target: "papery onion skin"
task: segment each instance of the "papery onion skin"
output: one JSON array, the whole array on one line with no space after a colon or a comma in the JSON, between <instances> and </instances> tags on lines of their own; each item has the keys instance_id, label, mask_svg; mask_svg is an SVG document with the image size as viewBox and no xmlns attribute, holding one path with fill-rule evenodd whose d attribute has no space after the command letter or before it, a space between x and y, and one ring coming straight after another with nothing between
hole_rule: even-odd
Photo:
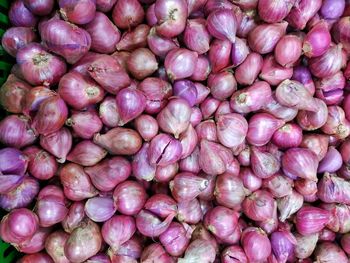
<instances>
[{"instance_id":1,"label":"papery onion skin","mask_svg":"<svg viewBox=\"0 0 350 263\"><path fill-rule=\"evenodd\" d=\"M65 263L70 261L66 258L64 251L64 247L69 237L69 234L68 234L63 231L56 231L52 233L51 233L46 240L45 244L45 248L47 252L55 261L56 262Z\"/></svg>"}]
</instances>

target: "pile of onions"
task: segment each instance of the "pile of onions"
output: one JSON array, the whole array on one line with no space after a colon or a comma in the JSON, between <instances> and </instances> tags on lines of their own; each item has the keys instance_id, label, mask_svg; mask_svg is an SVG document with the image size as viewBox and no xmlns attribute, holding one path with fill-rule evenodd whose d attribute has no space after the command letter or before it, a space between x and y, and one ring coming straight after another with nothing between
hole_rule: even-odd
<instances>
[{"instance_id":1,"label":"pile of onions","mask_svg":"<svg viewBox=\"0 0 350 263\"><path fill-rule=\"evenodd\" d=\"M132 263L198 263L290 263L347 263L350 259L350 1L340 0L67 0L14 0L8 14L12 26L2 36L2 47L16 62L7 80L0 89L0 105L8 112L0 124L0 194L0 208L8 212L0 222L0 238L14 246L24 256L17 262Z\"/></svg>"}]
</instances>

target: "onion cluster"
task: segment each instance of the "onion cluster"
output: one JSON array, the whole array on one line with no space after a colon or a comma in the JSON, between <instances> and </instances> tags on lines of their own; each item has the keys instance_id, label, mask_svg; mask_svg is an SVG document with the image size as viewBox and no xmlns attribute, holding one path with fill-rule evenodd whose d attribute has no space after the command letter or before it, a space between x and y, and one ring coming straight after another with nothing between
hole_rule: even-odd
<instances>
[{"instance_id":1,"label":"onion cluster","mask_svg":"<svg viewBox=\"0 0 350 263\"><path fill-rule=\"evenodd\" d=\"M0 105L8 112L0 123L0 208L8 212L0 222L0 238L14 246L23 256L18 262L155 263L269 263L310 262L347 263L350 258L350 1L341 0L77 0L14 0L8 14L12 26L2 36L2 48L17 60L7 80L0 89Z\"/></svg>"}]
</instances>

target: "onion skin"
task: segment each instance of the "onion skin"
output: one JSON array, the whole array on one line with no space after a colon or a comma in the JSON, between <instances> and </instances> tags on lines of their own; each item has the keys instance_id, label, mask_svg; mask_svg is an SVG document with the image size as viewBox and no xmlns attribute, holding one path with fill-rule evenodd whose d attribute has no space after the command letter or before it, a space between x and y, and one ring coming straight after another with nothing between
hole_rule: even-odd
<instances>
[{"instance_id":1,"label":"onion skin","mask_svg":"<svg viewBox=\"0 0 350 263\"><path fill-rule=\"evenodd\" d=\"M141 256L141 261L146 263L150 263L156 261L156 262L167 263L175 263L175 261L165 250L161 244L157 243L153 243L145 248L142 253Z\"/></svg>"},{"instance_id":2,"label":"onion skin","mask_svg":"<svg viewBox=\"0 0 350 263\"><path fill-rule=\"evenodd\" d=\"M158 69L158 64L155 56L149 49L145 48L140 48L135 50L131 53L131 54L127 62L127 66L128 70L136 79L141 80L142 80L151 75Z\"/></svg>"},{"instance_id":3,"label":"onion skin","mask_svg":"<svg viewBox=\"0 0 350 263\"><path fill-rule=\"evenodd\" d=\"M239 84L244 85L252 85L262 68L263 64L263 59L261 55L257 53L253 52L249 54L248 54L246 58L237 68L235 74L236 79Z\"/></svg>"},{"instance_id":4,"label":"onion skin","mask_svg":"<svg viewBox=\"0 0 350 263\"><path fill-rule=\"evenodd\" d=\"M22 109L24 115L29 116L32 115L30 114L38 110L40 105L45 99L56 95L57 94L48 88L43 86L39 86L29 90L24 99L23 106L22 104L23 111Z\"/></svg>"},{"instance_id":5,"label":"onion skin","mask_svg":"<svg viewBox=\"0 0 350 263\"><path fill-rule=\"evenodd\" d=\"M100 12L96 12L94 19L90 22L84 26L85 30L90 34L91 38L91 50L101 53L106 53L108 54L116 51L116 45L119 41L121 37L121 34L119 30L109 19L104 13Z\"/></svg>"},{"instance_id":6,"label":"onion skin","mask_svg":"<svg viewBox=\"0 0 350 263\"><path fill-rule=\"evenodd\" d=\"M137 48L146 47L147 45L147 35L148 35L150 31L150 27L148 25L142 24L138 26L133 30L129 32L125 32L122 36L121 39L117 44L117 50L120 51L131 51Z\"/></svg>"},{"instance_id":7,"label":"onion skin","mask_svg":"<svg viewBox=\"0 0 350 263\"><path fill-rule=\"evenodd\" d=\"M187 23L186 28L184 32L184 41L186 46L190 49L197 52L198 54L202 54L206 53L209 49L209 46L211 38L209 33L206 28L206 21L203 19L198 18L200 19L193 19L187 20ZM197 40L199 39L200 41Z\"/></svg>"},{"instance_id":8,"label":"onion skin","mask_svg":"<svg viewBox=\"0 0 350 263\"><path fill-rule=\"evenodd\" d=\"M164 62L164 64L168 78L172 81L189 77L194 73L196 64L198 59L198 54L195 52L182 48L178 48L171 50L167 55Z\"/></svg>"},{"instance_id":9,"label":"onion skin","mask_svg":"<svg viewBox=\"0 0 350 263\"><path fill-rule=\"evenodd\" d=\"M23 0L24 4L32 13L36 15L41 16L49 15L51 12L54 6L54 0Z\"/></svg>"},{"instance_id":10,"label":"onion skin","mask_svg":"<svg viewBox=\"0 0 350 263\"><path fill-rule=\"evenodd\" d=\"M306 56L310 58L313 57L317 57L322 55L326 52L329 47L331 43L331 36L328 29L327 25L325 22L321 21L314 26L312 28L307 34L304 40L303 45L303 50ZM319 40L322 39L322 41Z\"/></svg>"},{"instance_id":11,"label":"onion skin","mask_svg":"<svg viewBox=\"0 0 350 263\"><path fill-rule=\"evenodd\" d=\"M289 14L286 19L290 25L296 29L300 30L304 29L308 21L313 17L314 17L318 10L321 8L322 2L321 0L311 0L313 1L302 0L296 5L292 8L290 13Z\"/></svg>"},{"instance_id":12,"label":"onion skin","mask_svg":"<svg viewBox=\"0 0 350 263\"><path fill-rule=\"evenodd\" d=\"M237 19L234 14L234 13L226 9L219 9L217 10L213 10L209 15L207 19L207 28L211 35L218 39L223 40L228 40L233 43L235 42L235 37L237 29Z\"/></svg>"},{"instance_id":13,"label":"onion skin","mask_svg":"<svg viewBox=\"0 0 350 263\"><path fill-rule=\"evenodd\" d=\"M217 73L228 66L230 62L231 47L232 48L233 48L232 43L228 40L226 40L214 39L211 44L209 49L208 56L212 69L212 73Z\"/></svg>"},{"instance_id":14,"label":"onion skin","mask_svg":"<svg viewBox=\"0 0 350 263\"><path fill-rule=\"evenodd\" d=\"M110 11L116 2L118 0L96 0L96 9L100 11L105 13Z\"/></svg>"},{"instance_id":15,"label":"onion skin","mask_svg":"<svg viewBox=\"0 0 350 263\"><path fill-rule=\"evenodd\" d=\"M68 259L73 262L82 262L86 260L97 253L100 249L102 244L102 238L100 230L98 225L90 220L85 218L80 224L71 234L67 240L64 248L64 252L67 258Z\"/></svg>"},{"instance_id":16,"label":"onion skin","mask_svg":"<svg viewBox=\"0 0 350 263\"><path fill-rule=\"evenodd\" d=\"M48 49L55 53L64 57L69 64L74 64L80 59L87 53L91 46L91 38L88 32L72 24L66 22L55 17L54 17L49 20L42 22L39 28L39 31L44 44Z\"/></svg>"},{"instance_id":17,"label":"onion skin","mask_svg":"<svg viewBox=\"0 0 350 263\"><path fill-rule=\"evenodd\" d=\"M37 253L36 253L23 256L18 262L21 263L29 263L33 262L48 263L54 263L54 262L51 257L48 254L41 252Z\"/></svg>"},{"instance_id":18,"label":"onion skin","mask_svg":"<svg viewBox=\"0 0 350 263\"><path fill-rule=\"evenodd\" d=\"M241 237L241 242L244 250L249 261L254 262L265 261L270 254L271 252L271 245L269 240L266 234L262 229L251 227L249 227L244 230Z\"/></svg>"},{"instance_id":19,"label":"onion skin","mask_svg":"<svg viewBox=\"0 0 350 263\"><path fill-rule=\"evenodd\" d=\"M48 253L55 262L66 263L70 262L69 261L65 255L64 248L65 244L66 244L69 237L69 234L68 234L63 231L56 231L52 233L51 233L47 239L45 243L45 248Z\"/></svg>"},{"instance_id":20,"label":"onion skin","mask_svg":"<svg viewBox=\"0 0 350 263\"><path fill-rule=\"evenodd\" d=\"M327 211L316 207L312 207L310 206L308 207L302 207L298 212L296 216L296 227L299 233L303 235L308 235L316 233L323 229L325 226L329 221L331 217L331 213Z\"/></svg>"},{"instance_id":21,"label":"onion skin","mask_svg":"<svg viewBox=\"0 0 350 263\"><path fill-rule=\"evenodd\" d=\"M199 260L206 260L203 262L214 262L215 258L215 249L213 245L212 245L210 241L200 239L196 239L190 243L185 252L184 258L180 258L178 259L178 263L184 263L189 261L191 262L195 262Z\"/></svg>"},{"instance_id":22,"label":"onion skin","mask_svg":"<svg viewBox=\"0 0 350 263\"><path fill-rule=\"evenodd\" d=\"M97 111L91 110L87 110L89 111L77 112L73 112L71 116L67 119L66 124L68 126L72 127L75 134L84 139L91 139L95 133L97 133L101 130L103 125L99 117L96 112Z\"/></svg>"},{"instance_id":23,"label":"onion skin","mask_svg":"<svg viewBox=\"0 0 350 263\"><path fill-rule=\"evenodd\" d=\"M321 262L345 262L349 259L348 258L342 249L337 245L331 242L323 242L316 248L315 253L316 258Z\"/></svg>"},{"instance_id":24,"label":"onion skin","mask_svg":"<svg viewBox=\"0 0 350 263\"><path fill-rule=\"evenodd\" d=\"M63 228L65 232L70 233L76 228L78 227L80 222L84 219L85 215L84 206L84 202L80 201L81 202L73 202L71 206L70 205L69 210L66 217L65 217L61 223Z\"/></svg>"},{"instance_id":25,"label":"onion skin","mask_svg":"<svg viewBox=\"0 0 350 263\"><path fill-rule=\"evenodd\" d=\"M168 253L172 256L180 256L183 254L187 247L190 242L191 233L184 228L181 224L176 222L172 222L169 226L169 228L162 233L159 237L161 243L165 248Z\"/></svg>"}]
</instances>

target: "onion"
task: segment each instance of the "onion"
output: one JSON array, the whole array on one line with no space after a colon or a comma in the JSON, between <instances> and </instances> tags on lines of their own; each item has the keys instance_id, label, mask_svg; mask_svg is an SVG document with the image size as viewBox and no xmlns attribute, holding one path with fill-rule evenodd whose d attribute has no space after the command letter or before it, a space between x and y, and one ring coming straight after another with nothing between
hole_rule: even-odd
<instances>
[{"instance_id":1,"label":"onion","mask_svg":"<svg viewBox=\"0 0 350 263\"><path fill-rule=\"evenodd\" d=\"M90 34L91 38L91 50L101 53L111 53L116 51L116 45L119 41L121 36L119 29L114 25L104 13L100 12L96 12L95 16L92 21L84 26L85 30Z\"/></svg>"},{"instance_id":2,"label":"onion","mask_svg":"<svg viewBox=\"0 0 350 263\"><path fill-rule=\"evenodd\" d=\"M66 256L70 261L77 262L82 262L93 256L100 250L102 243L102 238L100 230L98 225L90 220L85 218L79 225L71 234L67 240L64 248L64 252Z\"/></svg>"},{"instance_id":3,"label":"onion","mask_svg":"<svg viewBox=\"0 0 350 263\"><path fill-rule=\"evenodd\" d=\"M86 54L90 48L91 44L91 38L88 32L74 25L59 19L56 16L46 21L41 22L39 29L40 34L44 44L48 49L57 54L65 58L68 63L74 64Z\"/></svg>"},{"instance_id":4,"label":"onion","mask_svg":"<svg viewBox=\"0 0 350 263\"><path fill-rule=\"evenodd\" d=\"M85 217L84 204L83 202L73 202L71 206L70 205L69 210L66 217L64 218L62 222L62 226L65 231L65 232L70 233L76 228L78 227L80 223L84 218Z\"/></svg>"},{"instance_id":5,"label":"onion","mask_svg":"<svg viewBox=\"0 0 350 263\"><path fill-rule=\"evenodd\" d=\"M85 212L88 217L95 222L104 222L111 218L115 212L116 210L113 199L109 197L95 197L88 199L85 204Z\"/></svg>"},{"instance_id":6,"label":"onion","mask_svg":"<svg viewBox=\"0 0 350 263\"><path fill-rule=\"evenodd\" d=\"M56 95L57 94L48 88L43 86L39 86L29 90L24 99L22 110L25 115L30 116L30 114L38 110L40 105L44 100L48 98Z\"/></svg>"},{"instance_id":7,"label":"onion","mask_svg":"<svg viewBox=\"0 0 350 263\"><path fill-rule=\"evenodd\" d=\"M139 1L135 0L118 0L114 7L112 15L112 18L117 27L121 28L122 29L126 29L137 26L138 25L143 21L145 13Z\"/></svg>"},{"instance_id":8,"label":"onion","mask_svg":"<svg viewBox=\"0 0 350 263\"><path fill-rule=\"evenodd\" d=\"M35 33L31 28L27 27L12 27L7 30L6 31L2 37L2 45L6 52L10 54L11 56L16 57L18 50L24 47L28 44L37 40L36 34Z\"/></svg>"},{"instance_id":9,"label":"onion","mask_svg":"<svg viewBox=\"0 0 350 263\"><path fill-rule=\"evenodd\" d=\"M193 75L198 58L198 54L195 52L182 48L175 48L177 49L172 49L166 56L164 63L165 68L168 76L171 81L178 80L176 79L181 79L192 76Z\"/></svg>"},{"instance_id":10,"label":"onion","mask_svg":"<svg viewBox=\"0 0 350 263\"><path fill-rule=\"evenodd\" d=\"M56 231L52 233L51 233L46 240L45 244L45 248L47 252L55 262L59 262L63 263L67 262L68 263L69 261L66 256L64 251L64 247L66 244L69 237L69 234L68 234L63 231Z\"/></svg>"},{"instance_id":11,"label":"onion","mask_svg":"<svg viewBox=\"0 0 350 263\"><path fill-rule=\"evenodd\" d=\"M147 35L149 34L150 28L149 26L144 24L140 24L140 25L136 27L136 28L129 32L125 32L122 36L120 41L118 42L117 46L117 50L121 51L122 50L127 51L131 51L137 48L146 47L147 45Z\"/></svg>"},{"instance_id":12,"label":"onion","mask_svg":"<svg viewBox=\"0 0 350 263\"><path fill-rule=\"evenodd\" d=\"M246 255L249 261L256 262L263 261L267 259L271 252L271 244L266 234L263 230L253 227L249 227L244 230L241 237L241 242Z\"/></svg>"},{"instance_id":13,"label":"onion","mask_svg":"<svg viewBox=\"0 0 350 263\"><path fill-rule=\"evenodd\" d=\"M232 43L228 40L226 40L214 39L211 44L210 47L208 54L209 60L211 64L213 74L214 73L216 73L227 67L229 65L230 61L231 48L233 49Z\"/></svg>"},{"instance_id":14,"label":"onion","mask_svg":"<svg viewBox=\"0 0 350 263\"><path fill-rule=\"evenodd\" d=\"M32 13L36 15L41 16L49 15L51 12L54 6L54 0L23 0L24 4Z\"/></svg>"},{"instance_id":15,"label":"onion","mask_svg":"<svg viewBox=\"0 0 350 263\"><path fill-rule=\"evenodd\" d=\"M96 5L94 0L85 0L81 1L71 0L59 0L59 4L61 16L66 20L67 20L72 23L79 24L86 24L90 22L94 19L96 9Z\"/></svg>"},{"instance_id":16,"label":"onion","mask_svg":"<svg viewBox=\"0 0 350 263\"><path fill-rule=\"evenodd\" d=\"M20 27L32 27L36 26L38 19L24 4L24 0L16 0L12 2L10 7L8 16L10 21L13 26Z\"/></svg>"},{"instance_id":17,"label":"onion","mask_svg":"<svg viewBox=\"0 0 350 263\"><path fill-rule=\"evenodd\" d=\"M153 74L158 68L158 64L156 58L152 52L148 49L144 48L140 48L135 50L131 53L131 54L127 62L127 67L129 72L137 79L141 80Z\"/></svg>"},{"instance_id":18,"label":"onion","mask_svg":"<svg viewBox=\"0 0 350 263\"><path fill-rule=\"evenodd\" d=\"M234 13L226 9L217 9L219 10L215 10L210 13L207 19L207 27L210 34L216 38L223 40L228 40L233 43L235 42L235 38L237 27L237 19L234 14Z\"/></svg>"}]
</instances>

